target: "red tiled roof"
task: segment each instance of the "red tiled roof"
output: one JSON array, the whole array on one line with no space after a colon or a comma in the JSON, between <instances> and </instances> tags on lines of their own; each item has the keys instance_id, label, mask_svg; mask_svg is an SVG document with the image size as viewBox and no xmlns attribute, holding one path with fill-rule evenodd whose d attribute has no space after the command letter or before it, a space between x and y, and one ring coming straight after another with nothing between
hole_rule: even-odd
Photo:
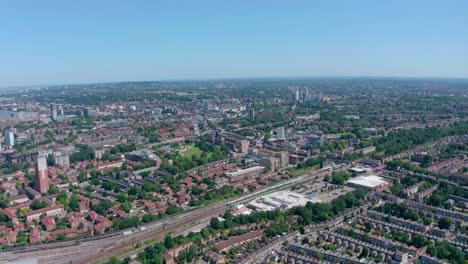
<instances>
[{"instance_id":1,"label":"red tiled roof","mask_svg":"<svg viewBox=\"0 0 468 264\"><path fill-rule=\"evenodd\" d=\"M16 217L16 215L14 213L7 209L4 209L2 210L3 212L10 220Z\"/></svg>"},{"instance_id":2,"label":"red tiled roof","mask_svg":"<svg viewBox=\"0 0 468 264\"><path fill-rule=\"evenodd\" d=\"M23 223L20 223L13 225L13 228L16 229L20 228L24 228L24 224Z\"/></svg>"},{"instance_id":3,"label":"red tiled roof","mask_svg":"<svg viewBox=\"0 0 468 264\"><path fill-rule=\"evenodd\" d=\"M93 211L89 211L88 214L88 215L93 221L97 218L98 214L97 213Z\"/></svg>"},{"instance_id":4,"label":"red tiled roof","mask_svg":"<svg viewBox=\"0 0 468 264\"><path fill-rule=\"evenodd\" d=\"M35 237L39 237L39 229L37 228L33 228L30 232L30 236Z\"/></svg>"},{"instance_id":5,"label":"red tiled roof","mask_svg":"<svg viewBox=\"0 0 468 264\"><path fill-rule=\"evenodd\" d=\"M263 234L263 230L258 230L256 231L251 232L241 235L232 237L227 240L220 242L215 245L215 248L219 251L221 251L232 246L242 242L246 240L257 238L262 236Z\"/></svg>"},{"instance_id":6,"label":"red tiled roof","mask_svg":"<svg viewBox=\"0 0 468 264\"><path fill-rule=\"evenodd\" d=\"M97 219L96 217L96 222L97 222L106 226L106 227L112 225L112 222L103 216L102 215L98 215Z\"/></svg>"},{"instance_id":7,"label":"red tiled roof","mask_svg":"<svg viewBox=\"0 0 468 264\"><path fill-rule=\"evenodd\" d=\"M45 225L55 224L55 222L54 218L53 218L49 216L46 216L42 218L41 221L42 224Z\"/></svg>"}]
</instances>

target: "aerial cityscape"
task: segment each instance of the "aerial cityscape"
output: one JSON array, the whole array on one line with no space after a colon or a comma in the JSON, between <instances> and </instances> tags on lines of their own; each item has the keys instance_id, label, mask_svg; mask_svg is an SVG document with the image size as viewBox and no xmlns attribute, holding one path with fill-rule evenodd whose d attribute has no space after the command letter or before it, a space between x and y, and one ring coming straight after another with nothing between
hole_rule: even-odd
<instances>
[{"instance_id":1,"label":"aerial cityscape","mask_svg":"<svg viewBox=\"0 0 468 264\"><path fill-rule=\"evenodd\" d=\"M138 1L139 9L122 3L84 1L81 7L48 0L41 4L26 2L0 4L0 21L11 28L0 30L0 56L4 59L0 73L0 263L33 264L91 263L114 264L150 264L359 263L423 264L468 263L468 59L468 36L466 31L468 4L456 1L444 3L397 1L393 4L365 1L368 9L342 3L349 9L337 11L326 3L287 3L259 1L220 4L212 0L196 3L170 3ZM434 40L420 47L419 39L426 33L445 37L448 41ZM342 37L350 41L345 58L335 41ZM355 43L360 38L384 40L380 48L370 43ZM313 27L316 23L335 19L325 31ZM345 18L356 19L348 24L353 36L344 34ZM369 23L368 10L375 12L376 24ZM423 18L409 11L421 8L426 14ZM324 38L302 35L310 29ZM423 22L439 24L429 31ZM161 25L172 15L177 22ZM281 20L275 15L295 11ZM245 14L245 25L236 17ZM344 33L336 40L330 35ZM401 20L388 24L397 15Z\"/></svg>"}]
</instances>

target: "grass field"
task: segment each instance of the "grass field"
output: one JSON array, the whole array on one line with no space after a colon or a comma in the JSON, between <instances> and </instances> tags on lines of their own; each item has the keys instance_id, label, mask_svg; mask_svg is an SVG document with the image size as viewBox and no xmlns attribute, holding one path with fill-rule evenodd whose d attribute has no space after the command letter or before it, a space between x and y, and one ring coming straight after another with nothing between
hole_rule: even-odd
<instances>
[{"instance_id":1,"label":"grass field","mask_svg":"<svg viewBox=\"0 0 468 264\"><path fill-rule=\"evenodd\" d=\"M215 198L210 200L206 200L198 201L199 204L197 205L203 205L205 206L220 202L228 199L236 197L240 197L240 196L234 193L231 194L221 195Z\"/></svg>"},{"instance_id":2,"label":"grass field","mask_svg":"<svg viewBox=\"0 0 468 264\"><path fill-rule=\"evenodd\" d=\"M294 177L300 176L305 174L309 172L309 171L316 170L320 167L318 165L316 166L300 169L294 168L289 169L288 173Z\"/></svg>"},{"instance_id":3,"label":"grass field","mask_svg":"<svg viewBox=\"0 0 468 264\"><path fill-rule=\"evenodd\" d=\"M199 158L202 152L203 152L200 148L192 146L190 148L182 152L181 155L182 156L190 157L190 158L194 155L195 155ZM211 154L212 153L207 153L207 157L210 158Z\"/></svg>"},{"instance_id":4,"label":"grass field","mask_svg":"<svg viewBox=\"0 0 468 264\"><path fill-rule=\"evenodd\" d=\"M202 150L197 147L195 147L191 146L191 147L181 153L182 156L186 156L190 157L194 155L198 156L196 157L200 157L200 156L202 152Z\"/></svg>"}]
</instances>

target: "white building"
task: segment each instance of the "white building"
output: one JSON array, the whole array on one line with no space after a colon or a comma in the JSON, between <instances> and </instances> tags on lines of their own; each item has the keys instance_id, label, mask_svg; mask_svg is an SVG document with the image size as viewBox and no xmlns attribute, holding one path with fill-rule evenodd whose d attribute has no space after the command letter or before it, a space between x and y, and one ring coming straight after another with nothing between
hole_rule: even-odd
<instances>
[{"instance_id":1,"label":"white building","mask_svg":"<svg viewBox=\"0 0 468 264\"><path fill-rule=\"evenodd\" d=\"M299 101L300 99L300 94L299 90L295 90L294 93L294 97L295 101Z\"/></svg>"},{"instance_id":2,"label":"white building","mask_svg":"<svg viewBox=\"0 0 468 264\"><path fill-rule=\"evenodd\" d=\"M15 141L14 137L14 133L12 131L8 131L6 132L5 133L5 141L6 145L13 147L15 142L13 141Z\"/></svg>"},{"instance_id":3,"label":"white building","mask_svg":"<svg viewBox=\"0 0 468 264\"><path fill-rule=\"evenodd\" d=\"M392 183L386 181L381 177L375 175L372 175L368 176L358 176L351 179L347 181L346 185L357 189L361 189L368 190L374 192L383 191L389 189L392 185Z\"/></svg>"},{"instance_id":4,"label":"white building","mask_svg":"<svg viewBox=\"0 0 468 264\"><path fill-rule=\"evenodd\" d=\"M285 129L284 127L280 127L276 130L277 134L277 139L285 139L286 137Z\"/></svg>"},{"instance_id":5,"label":"white building","mask_svg":"<svg viewBox=\"0 0 468 264\"><path fill-rule=\"evenodd\" d=\"M278 209L289 209L296 206L305 206L309 202L319 202L318 198L307 198L302 194L290 191L279 191L273 193L262 196L250 202L247 207L251 208L257 211L266 211Z\"/></svg>"}]
</instances>

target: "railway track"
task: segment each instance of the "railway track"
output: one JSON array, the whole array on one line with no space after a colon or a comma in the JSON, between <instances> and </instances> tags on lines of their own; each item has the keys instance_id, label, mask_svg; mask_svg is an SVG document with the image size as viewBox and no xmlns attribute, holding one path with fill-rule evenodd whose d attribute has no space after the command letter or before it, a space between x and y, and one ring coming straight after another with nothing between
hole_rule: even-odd
<instances>
[{"instance_id":1,"label":"railway track","mask_svg":"<svg viewBox=\"0 0 468 264\"><path fill-rule=\"evenodd\" d=\"M123 229L111 233L103 234L95 236L73 240L59 241L53 241L45 243L33 245L29 245L20 247L12 247L3 249L2 253L12 252L13 254L18 253L24 253L37 251L42 250L48 250L67 247L80 245L82 243L92 242L102 240L119 237L122 236L122 232L128 231L141 232L136 228L131 228ZM169 217L157 222L148 223L140 226L150 229L155 227L155 225L162 224L173 221L188 214L196 212L199 208L195 208Z\"/></svg>"},{"instance_id":2,"label":"railway track","mask_svg":"<svg viewBox=\"0 0 468 264\"><path fill-rule=\"evenodd\" d=\"M93 237L94 238L81 239L66 241L55 243L41 244L18 248L9 248L5 249L2 251L3 253L10 252L14 254L18 254L22 253L38 251L43 250L48 250L61 248L80 245L82 243L90 242L95 241L107 239L121 236L121 232L117 232L119 233L113 233L105 235Z\"/></svg>"},{"instance_id":3,"label":"railway track","mask_svg":"<svg viewBox=\"0 0 468 264\"><path fill-rule=\"evenodd\" d=\"M131 248L135 245L141 243L145 242L152 239L165 234L169 232L173 232L185 227L188 225L195 224L200 218L200 214L195 215L184 219L172 225L171 227L160 229L156 231L148 233L142 236L107 249L103 252L99 252L74 262L72 263L76 264L97 263L103 260L111 257L121 252ZM217 208L210 209L201 213L206 217L203 218L214 216L224 212L229 207L225 206L221 206Z\"/></svg>"}]
</instances>

